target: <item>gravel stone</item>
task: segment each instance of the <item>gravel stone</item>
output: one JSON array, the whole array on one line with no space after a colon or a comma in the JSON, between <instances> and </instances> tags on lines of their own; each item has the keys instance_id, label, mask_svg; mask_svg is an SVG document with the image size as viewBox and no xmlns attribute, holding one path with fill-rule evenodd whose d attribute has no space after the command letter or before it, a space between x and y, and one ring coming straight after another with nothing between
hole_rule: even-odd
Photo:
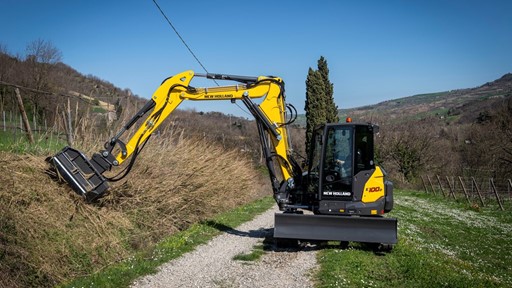
<instances>
[{"instance_id":1,"label":"gravel stone","mask_svg":"<svg viewBox=\"0 0 512 288\"><path fill-rule=\"evenodd\" d=\"M313 287L313 283L310 279L316 266L316 254L315 249L302 248L293 250L287 249L277 249L274 244L266 245L265 253L260 259L253 261L232 260L235 255L250 253L255 245L262 245L264 240L272 238L274 219L274 213L278 211L277 205L262 214L232 230L226 232L214 238L206 244L198 246L195 250L169 262L161 266L157 274L146 276L135 281L131 287L281 287Z\"/></svg>"}]
</instances>

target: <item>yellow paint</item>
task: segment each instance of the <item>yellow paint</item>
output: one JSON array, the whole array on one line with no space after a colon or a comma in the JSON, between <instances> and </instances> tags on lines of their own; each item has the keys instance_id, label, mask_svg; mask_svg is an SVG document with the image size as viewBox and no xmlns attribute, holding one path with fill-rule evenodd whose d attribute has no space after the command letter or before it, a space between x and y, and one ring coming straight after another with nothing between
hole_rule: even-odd
<instances>
[{"instance_id":1,"label":"yellow paint","mask_svg":"<svg viewBox=\"0 0 512 288\"><path fill-rule=\"evenodd\" d=\"M363 191L362 200L363 203L372 203L385 196L384 185L384 176L380 167L376 166L374 173L370 177L365 186ZM373 215L373 210L372 213Z\"/></svg>"},{"instance_id":2,"label":"yellow paint","mask_svg":"<svg viewBox=\"0 0 512 288\"><path fill-rule=\"evenodd\" d=\"M126 144L127 154L123 156L120 152L115 159L121 164L137 149L137 145L141 145L159 126L184 100L201 101L224 100L242 99L246 94L250 99L263 98L259 106L269 122L275 125L277 131L280 137L279 139L270 133L271 141L279 157L275 157L279 163L283 178L287 180L291 178L292 173L288 158L289 146L289 142L286 127L281 125L286 122L285 116L286 108L284 90L284 84L281 78L260 76L255 84L242 84L227 86L200 88L193 88L189 86L194 76L194 72L190 70L178 74L167 79L157 89L151 99L155 102L155 106L144 122Z\"/></svg>"}]
</instances>

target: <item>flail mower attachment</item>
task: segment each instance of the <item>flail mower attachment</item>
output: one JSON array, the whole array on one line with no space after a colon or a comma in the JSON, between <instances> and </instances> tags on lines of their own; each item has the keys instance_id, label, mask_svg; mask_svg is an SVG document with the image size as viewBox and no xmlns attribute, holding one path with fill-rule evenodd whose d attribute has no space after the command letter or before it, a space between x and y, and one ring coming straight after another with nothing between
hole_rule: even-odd
<instances>
[{"instance_id":1,"label":"flail mower attachment","mask_svg":"<svg viewBox=\"0 0 512 288\"><path fill-rule=\"evenodd\" d=\"M144 135L147 125L142 127L143 132L138 134L132 149L128 151L126 144L120 139L124 132L128 130L143 116L155 106L155 102L150 99L146 104L119 132L104 145L105 150L93 154L92 158L88 159L82 152L70 147L66 147L54 156L48 161L52 164L60 178L65 180L76 193L84 197L86 201L91 202L102 197L108 189L108 182L114 182L123 179L130 171L138 154L143 148L145 141L140 141L144 136L146 141L149 137ZM110 171L113 166L118 166L126 159L132 155L130 162L126 168L114 177L108 178L102 174L106 171ZM120 151L117 157L113 155L114 148L118 146ZM148 122L153 123L152 117Z\"/></svg>"},{"instance_id":2,"label":"flail mower attachment","mask_svg":"<svg viewBox=\"0 0 512 288\"><path fill-rule=\"evenodd\" d=\"M77 150L70 147L66 147L50 159L50 163L53 165L57 172L59 177L65 180L76 193L84 197L89 203L103 196L103 194L107 191L108 187L107 179L101 174L107 170L113 165L106 159L99 154L95 153L90 161L84 154Z\"/></svg>"}]
</instances>

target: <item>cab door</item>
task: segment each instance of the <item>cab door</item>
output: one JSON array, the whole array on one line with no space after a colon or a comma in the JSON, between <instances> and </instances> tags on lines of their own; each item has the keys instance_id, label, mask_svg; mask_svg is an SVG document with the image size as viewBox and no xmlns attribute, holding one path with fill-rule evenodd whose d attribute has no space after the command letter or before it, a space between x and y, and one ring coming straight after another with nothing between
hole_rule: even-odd
<instances>
[{"instance_id":1,"label":"cab door","mask_svg":"<svg viewBox=\"0 0 512 288\"><path fill-rule=\"evenodd\" d=\"M308 193L317 195L314 197L318 200L350 200L352 196L352 187L354 168L354 136L354 130L352 125L328 124L316 130L313 136L310 159L310 164L308 174Z\"/></svg>"}]
</instances>

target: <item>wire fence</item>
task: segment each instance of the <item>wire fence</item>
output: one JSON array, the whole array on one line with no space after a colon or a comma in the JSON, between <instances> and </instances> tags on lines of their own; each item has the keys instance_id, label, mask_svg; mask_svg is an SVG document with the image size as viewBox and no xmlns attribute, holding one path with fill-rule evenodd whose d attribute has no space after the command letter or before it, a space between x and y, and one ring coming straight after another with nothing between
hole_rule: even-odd
<instances>
[{"instance_id":1,"label":"wire fence","mask_svg":"<svg viewBox=\"0 0 512 288\"><path fill-rule=\"evenodd\" d=\"M80 93L71 91L68 93L57 93L46 91L38 90L11 83L0 81L0 88L2 86L0 106L0 145L8 145L5 143L17 143L22 140L27 139L32 145L35 138L48 140L51 142L55 139L67 139L69 145L72 145L75 131L81 123L89 122L93 121L106 123L101 128L107 129L110 124L118 117L114 105ZM36 94L40 101L41 97L49 101L56 101L51 105L41 105L37 104L30 97Z\"/></svg>"},{"instance_id":2,"label":"wire fence","mask_svg":"<svg viewBox=\"0 0 512 288\"><path fill-rule=\"evenodd\" d=\"M481 178L457 176L444 176L436 175L434 176L421 176L424 188L426 193L430 193L442 196L447 199L459 200L462 199L472 205L481 206L496 205L500 210L504 211L506 207L512 208L512 179Z\"/></svg>"}]
</instances>

